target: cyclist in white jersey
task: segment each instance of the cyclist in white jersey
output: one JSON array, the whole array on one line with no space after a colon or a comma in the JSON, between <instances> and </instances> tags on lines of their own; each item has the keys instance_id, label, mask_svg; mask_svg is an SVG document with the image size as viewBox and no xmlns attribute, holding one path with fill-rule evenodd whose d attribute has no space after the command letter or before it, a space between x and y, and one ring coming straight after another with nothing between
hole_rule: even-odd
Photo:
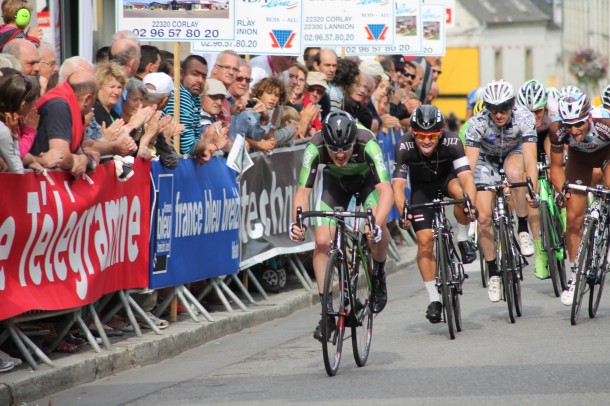
<instances>
[{"instance_id":1,"label":"cyclist in white jersey","mask_svg":"<svg viewBox=\"0 0 610 406\"><path fill-rule=\"evenodd\" d=\"M610 187L610 126L610 111L602 108L591 109L591 103L589 97L584 94L572 94L562 98L559 104L560 118L552 123L549 134L551 142L551 164L550 171L552 184L557 191L561 191L565 182L587 185L594 185L593 170L599 168L603 171L604 185ZM574 263L582 233L582 225L588 197L585 193L574 191L565 196L559 192L559 202L567 207L567 218L566 243L572 271L566 289L561 295L561 302L565 305L571 305L573 300L575 277ZM564 145L568 145L568 158L564 170Z\"/></svg>"},{"instance_id":2,"label":"cyclist in white jersey","mask_svg":"<svg viewBox=\"0 0 610 406\"><path fill-rule=\"evenodd\" d=\"M535 117L531 112L515 105L515 93L511 84L504 80L494 80L485 87L484 98L485 108L470 119L470 125L465 134L466 142L466 153L472 169L475 173L475 182L487 184L499 180L499 169L503 167L509 182L524 182L526 174L531 178L535 189L537 190L536 142ZM491 213L492 209L492 192L477 192L476 205L479 211L479 239L483 253L488 266L490 278L488 293L490 301L495 302L499 301L501 296L501 280L498 273L494 245ZM521 254L528 256L534 255L534 247L528 232L528 201L531 215L535 217L538 213L536 201L529 198L526 188L517 188L512 191L512 202L518 218L518 231ZM535 229L536 223L531 223L533 233L537 236L539 229Z\"/></svg>"}]
</instances>

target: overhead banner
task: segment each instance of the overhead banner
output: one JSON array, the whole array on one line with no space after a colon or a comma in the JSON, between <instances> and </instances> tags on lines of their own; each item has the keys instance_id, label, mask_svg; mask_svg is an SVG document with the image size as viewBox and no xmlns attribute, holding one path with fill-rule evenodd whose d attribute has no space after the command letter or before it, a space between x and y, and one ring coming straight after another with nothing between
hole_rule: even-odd
<instances>
[{"instance_id":1,"label":"overhead banner","mask_svg":"<svg viewBox=\"0 0 610 406\"><path fill-rule=\"evenodd\" d=\"M182 159L175 170L169 170L157 162L152 162L153 196L153 209L151 241L150 288L157 288L177 285L223 275L231 274L238 271L240 254L239 234L240 222L240 198L235 172L228 168L223 158L213 158L202 167L193 159Z\"/></svg>"},{"instance_id":2,"label":"overhead banner","mask_svg":"<svg viewBox=\"0 0 610 406\"><path fill-rule=\"evenodd\" d=\"M48 177L31 173L22 174L0 173L0 183L5 191L0 196L0 304L0 321L31 310L60 310L83 306L99 299L102 295L122 289L148 287L150 192L150 173L149 164L138 159L133 166L134 175L124 183L117 179L113 162L98 166L96 173L90 175L91 183L81 179L74 181L68 173L61 171L48 172Z\"/></svg>"},{"instance_id":3,"label":"overhead banner","mask_svg":"<svg viewBox=\"0 0 610 406\"><path fill-rule=\"evenodd\" d=\"M306 0L303 5L303 23L302 27L304 47L335 47L392 45L394 41L394 0Z\"/></svg>"},{"instance_id":4,"label":"overhead banner","mask_svg":"<svg viewBox=\"0 0 610 406\"><path fill-rule=\"evenodd\" d=\"M393 45L367 46L345 46L345 54L349 56L354 55L373 55L392 54L409 55L422 52L422 30L421 7L421 0L395 0L395 21L394 26L395 32Z\"/></svg>"},{"instance_id":5,"label":"overhead banner","mask_svg":"<svg viewBox=\"0 0 610 406\"><path fill-rule=\"evenodd\" d=\"M116 12L117 30L130 30L136 33L141 41L181 41L234 39L235 27L235 2L231 1L149 1L116 0Z\"/></svg>"},{"instance_id":6,"label":"overhead banner","mask_svg":"<svg viewBox=\"0 0 610 406\"><path fill-rule=\"evenodd\" d=\"M262 153L255 153L250 155L255 165L244 173L240 179L242 219L240 233L242 251L240 268L244 269L280 254L287 254L312 250L314 246L312 236L313 232L311 228L307 235L305 242L297 244L290 240L288 234L288 228L292 220L292 206L301 167L304 145L296 147L275 149L272 154ZM316 193L315 189L311 195L312 200ZM311 200L308 207L314 207Z\"/></svg>"},{"instance_id":7,"label":"overhead banner","mask_svg":"<svg viewBox=\"0 0 610 406\"><path fill-rule=\"evenodd\" d=\"M288 1L242 2L236 8L235 40L220 40L208 39L191 42L191 53L217 53L229 49L241 54L299 55L302 53L301 42L301 28L302 0L286 0Z\"/></svg>"}]
</instances>

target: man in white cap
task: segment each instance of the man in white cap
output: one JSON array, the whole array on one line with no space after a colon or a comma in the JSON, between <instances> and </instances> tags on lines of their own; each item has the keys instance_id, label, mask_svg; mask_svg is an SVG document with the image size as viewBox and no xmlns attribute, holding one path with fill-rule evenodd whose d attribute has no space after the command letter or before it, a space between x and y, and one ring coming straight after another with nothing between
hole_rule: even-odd
<instances>
[{"instance_id":1,"label":"man in white cap","mask_svg":"<svg viewBox=\"0 0 610 406\"><path fill-rule=\"evenodd\" d=\"M381 64L374 60L370 59L362 62L359 66L360 72L370 76L374 79L375 83L376 88L382 80L390 80L390 78L385 72Z\"/></svg>"},{"instance_id":2,"label":"man in white cap","mask_svg":"<svg viewBox=\"0 0 610 406\"><path fill-rule=\"evenodd\" d=\"M199 158L200 163L206 163L213 154L228 146L230 124L220 120L218 115L222 112L226 97L227 90L224 83L216 79L207 79L205 94L202 98L201 121L201 140L197 142L196 148L204 147L204 151Z\"/></svg>"},{"instance_id":3,"label":"man in white cap","mask_svg":"<svg viewBox=\"0 0 610 406\"><path fill-rule=\"evenodd\" d=\"M174 88L174 83L172 78L164 72L154 72L146 75L142 81L146 89L142 100L143 106L151 106L156 105L157 112L153 120L157 120L159 129L158 133L148 141L153 142L158 156L162 164L170 169L175 169L181 156L175 151L168 139L171 140L171 135L175 133L179 134L180 130L175 132L176 125L172 120L172 116L168 114L161 119L161 110L167 106L170 97ZM148 143L140 141L140 148L147 147ZM162 128L166 128L165 133L160 135ZM162 136L165 134L170 134L167 136Z\"/></svg>"},{"instance_id":4,"label":"man in white cap","mask_svg":"<svg viewBox=\"0 0 610 406\"><path fill-rule=\"evenodd\" d=\"M306 109L311 104L315 105L318 110L317 114L315 114L315 118L309 123L309 127L307 130L307 136L311 136L316 132L321 130L322 124L320 115L321 101L326 94L327 86L327 77L324 73L315 71L310 71L306 77L307 88L304 95L303 105Z\"/></svg>"}]
</instances>

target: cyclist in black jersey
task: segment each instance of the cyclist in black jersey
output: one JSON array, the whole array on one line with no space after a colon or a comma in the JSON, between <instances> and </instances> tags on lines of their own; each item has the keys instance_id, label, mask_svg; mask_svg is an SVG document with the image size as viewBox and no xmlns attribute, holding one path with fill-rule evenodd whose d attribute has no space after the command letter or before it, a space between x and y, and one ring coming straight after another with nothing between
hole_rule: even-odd
<instances>
[{"instance_id":1,"label":"cyclist in black jersey","mask_svg":"<svg viewBox=\"0 0 610 406\"><path fill-rule=\"evenodd\" d=\"M392 178L392 184L395 205L401 213L406 200L405 187L409 176L411 185L411 204L426 203L438 197L438 190L444 195L456 199L464 198L464 192L474 198L476 191L473 175L461 141L457 135L444 129L444 118L439 109L431 105L423 105L415 110L411 117L411 130L402 137L396 147L396 163ZM417 262L430 302L425 317L432 323L439 323L442 318L442 306L439 293L435 284L436 260L434 253L434 239L432 229L433 209L414 210L410 224L402 224L406 227L412 224L417 236L418 249ZM454 205L454 213L458 223L465 224L476 219L476 209L473 205L470 213L466 213L464 205ZM463 261L470 247L467 241L468 237L467 232L465 236L458 236L459 245Z\"/></svg>"},{"instance_id":2,"label":"cyclist in black jersey","mask_svg":"<svg viewBox=\"0 0 610 406\"><path fill-rule=\"evenodd\" d=\"M316 210L333 210L337 207L347 209L349 203L355 193L359 193L365 208L371 208L375 217L375 231L370 233L369 241L374 264L373 268L372 311L379 314L387 304L387 293L384 267L390 240L390 236L385 222L392 207L393 199L388 170L384 160L383 153L372 132L357 123L351 115L343 111L336 111L329 114L324 120L322 130L315 134L305 149L297 190L293 202L293 221L289 229L290 238L294 241L303 241L306 228L300 229L296 223L296 210L298 206L307 211L309 198L318 175L317 186L321 192L315 200ZM320 219L315 230L315 245L313 263L314 271L321 301L329 250L336 229L328 219ZM321 326L319 323L314 333L314 338L322 340ZM324 165L322 172L318 174L318 165ZM321 303L324 307L333 305Z\"/></svg>"}]
</instances>

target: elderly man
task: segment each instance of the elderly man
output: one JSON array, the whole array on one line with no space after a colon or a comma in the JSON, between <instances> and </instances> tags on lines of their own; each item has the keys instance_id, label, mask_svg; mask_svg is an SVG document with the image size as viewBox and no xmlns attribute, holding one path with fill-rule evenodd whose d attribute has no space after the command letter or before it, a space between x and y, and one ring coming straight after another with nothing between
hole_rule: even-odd
<instances>
[{"instance_id":1,"label":"elderly man","mask_svg":"<svg viewBox=\"0 0 610 406\"><path fill-rule=\"evenodd\" d=\"M39 80L41 87L41 94L45 93L49 79L51 75L58 72L59 68L55 51L53 47L48 43L42 42L39 48L40 62L39 67L40 73Z\"/></svg>"},{"instance_id":2,"label":"elderly man","mask_svg":"<svg viewBox=\"0 0 610 406\"><path fill-rule=\"evenodd\" d=\"M40 70L40 61L41 59L37 47L31 42L25 39L14 39L5 46L2 52L12 55L20 61L24 75L33 76L33 77L37 76Z\"/></svg>"},{"instance_id":3,"label":"elderly man","mask_svg":"<svg viewBox=\"0 0 610 406\"><path fill-rule=\"evenodd\" d=\"M216 62L212 70L211 78L218 80L225 86L226 92L226 96L223 102L223 108L219 115L219 119L226 121L231 121L231 114L235 114L240 111L238 106L231 110L230 109L234 104L232 97L228 91L231 85L235 82L236 78L240 71L240 58L238 54L231 50L226 50L218 54Z\"/></svg>"},{"instance_id":4,"label":"elderly man","mask_svg":"<svg viewBox=\"0 0 610 406\"><path fill-rule=\"evenodd\" d=\"M113 42L111 46L109 58L116 61L123 69L128 79L129 78L134 77L138 70L139 64L140 66L141 53L139 44L132 40L121 38ZM118 102L113 106L113 110L122 116L122 109L126 96L125 90Z\"/></svg>"},{"instance_id":5,"label":"elderly man","mask_svg":"<svg viewBox=\"0 0 610 406\"><path fill-rule=\"evenodd\" d=\"M69 171L76 178L85 173L86 170L94 168L93 160L83 153L82 144L84 137L84 116L91 111L97 97L98 85L94 73L83 71L79 71L72 74L67 81L57 86L40 98L36 104L36 108L40 115L37 137L39 144L34 146L33 155L53 149L58 150L63 155L63 159L59 162L59 167Z\"/></svg>"}]
</instances>

